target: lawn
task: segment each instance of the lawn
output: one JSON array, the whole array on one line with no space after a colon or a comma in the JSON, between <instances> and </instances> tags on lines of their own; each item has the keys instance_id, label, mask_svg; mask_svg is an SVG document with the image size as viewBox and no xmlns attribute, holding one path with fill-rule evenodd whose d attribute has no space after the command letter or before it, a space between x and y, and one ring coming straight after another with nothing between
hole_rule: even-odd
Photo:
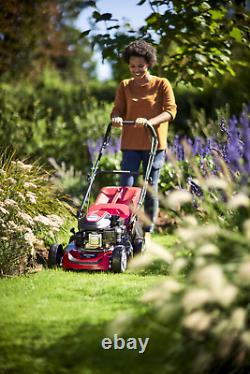
<instances>
[{"instance_id":1,"label":"lawn","mask_svg":"<svg viewBox=\"0 0 250 374\"><path fill-rule=\"evenodd\" d=\"M139 354L137 350L104 350L101 346L102 339L107 336L112 321L123 312L127 312L138 317L140 324L138 331L131 331L129 337L143 336L137 335L139 331L143 331L143 317L150 307L141 301L141 295L148 289L165 278L167 273L167 268L155 266L138 273L128 272L124 274L100 273L84 273L64 272L60 270L44 270L35 274L1 280L0 285L1 304L0 317L0 373L109 373L129 372L129 365L133 365L137 372L152 372L147 363L158 359L154 355L155 343L149 340L147 349L144 354ZM170 247L174 239L170 237L160 237L156 236L156 241ZM109 337L113 338L114 333L120 334L118 330L112 330Z\"/></svg>"}]
</instances>

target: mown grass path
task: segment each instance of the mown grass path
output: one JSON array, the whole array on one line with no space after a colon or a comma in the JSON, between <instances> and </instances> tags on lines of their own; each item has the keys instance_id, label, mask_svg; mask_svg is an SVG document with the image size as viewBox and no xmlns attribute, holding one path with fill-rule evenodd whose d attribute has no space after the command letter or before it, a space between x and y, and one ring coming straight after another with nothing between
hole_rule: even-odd
<instances>
[{"instance_id":1,"label":"mown grass path","mask_svg":"<svg viewBox=\"0 0 250 374\"><path fill-rule=\"evenodd\" d=\"M107 329L111 322L124 311L129 312L138 317L141 324L140 328L143 327L143 316L147 311L149 306L144 304L141 300L142 295L147 289L166 278L166 269L152 268L151 270L138 273L115 274L109 273L84 273L64 272L60 270L45 270L32 275L0 280L1 309L0 314L0 373L95 373L152 372L145 359L150 353L150 347L153 343L149 342L147 352L140 354L135 350L103 350L101 346L101 339L107 336ZM130 364L137 368L135 372Z\"/></svg>"}]
</instances>

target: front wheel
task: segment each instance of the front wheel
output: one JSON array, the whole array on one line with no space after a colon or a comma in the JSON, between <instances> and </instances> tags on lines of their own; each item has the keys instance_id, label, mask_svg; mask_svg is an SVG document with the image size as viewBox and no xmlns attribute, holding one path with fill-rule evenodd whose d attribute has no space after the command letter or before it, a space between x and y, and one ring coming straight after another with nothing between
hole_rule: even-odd
<instances>
[{"instance_id":1,"label":"front wheel","mask_svg":"<svg viewBox=\"0 0 250 374\"><path fill-rule=\"evenodd\" d=\"M50 246L48 258L48 267L51 268L61 267L62 263L63 253L63 248L61 244L54 244Z\"/></svg>"},{"instance_id":2,"label":"front wheel","mask_svg":"<svg viewBox=\"0 0 250 374\"><path fill-rule=\"evenodd\" d=\"M116 273L122 273L126 271L128 263L128 256L126 252L126 250L124 246L118 246L114 248L112 255L112 261L111 270Z\"/></svg>"}]
</instances>

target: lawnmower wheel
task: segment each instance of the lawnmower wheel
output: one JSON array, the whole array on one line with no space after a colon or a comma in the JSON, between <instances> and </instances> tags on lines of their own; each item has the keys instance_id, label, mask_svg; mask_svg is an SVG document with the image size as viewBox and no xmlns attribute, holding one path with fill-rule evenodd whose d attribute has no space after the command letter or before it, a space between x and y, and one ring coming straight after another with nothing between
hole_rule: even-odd
<instances>
[{"instance_id":1,"label":"lawnmower wheel","mask_svg":"<svg viewBox=\"0 0 250 374\"><path fill-rule=\"evenodd\" d=\"M145 244L145 240L144 238L142 239L138 239L134 241L133 245L134 255L138 255L144 253L146 248Z\"/></svg>"},{"instance_id":2,"label":"lawnmower wheel","mask_svg":"<svg viewBox=\"0 0 250 374\"><path fill-rule=\"evenodd\" d=\"M114 248L112 255L112 261L111 270L116 273L121 273L126 271L128 263L128 258L125 247L123 246L118 246Z\"/></svg>"},{"instance_id":3,"label":"lawnmower wheel","mask_svg":"<svg viewBox=\"0 0 250 374\"><path fill-rule=\"evenodd\" d=\"M50 246L48 258L48 266L49 268L53 268L60 267L63 255L63 248L61 244L54 244Z\"/></svg>"}]
</instances>

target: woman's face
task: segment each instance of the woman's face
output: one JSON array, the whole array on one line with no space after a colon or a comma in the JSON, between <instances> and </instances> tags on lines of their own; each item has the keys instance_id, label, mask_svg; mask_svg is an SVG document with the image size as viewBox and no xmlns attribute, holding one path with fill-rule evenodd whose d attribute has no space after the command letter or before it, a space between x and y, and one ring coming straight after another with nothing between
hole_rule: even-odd
<instances>
[{"instance_id":1,"label":"woman's face","mask_svg":"<svg viewBox=\"0 0 250 374\"><path fill-rule=\"evenodd\" d=\"M144 57L131 56L129 60L129 69L132 76L133 77L136 79L142 79L147 74L149 65L145 59Z\"/></svg>"}]
</instances>

